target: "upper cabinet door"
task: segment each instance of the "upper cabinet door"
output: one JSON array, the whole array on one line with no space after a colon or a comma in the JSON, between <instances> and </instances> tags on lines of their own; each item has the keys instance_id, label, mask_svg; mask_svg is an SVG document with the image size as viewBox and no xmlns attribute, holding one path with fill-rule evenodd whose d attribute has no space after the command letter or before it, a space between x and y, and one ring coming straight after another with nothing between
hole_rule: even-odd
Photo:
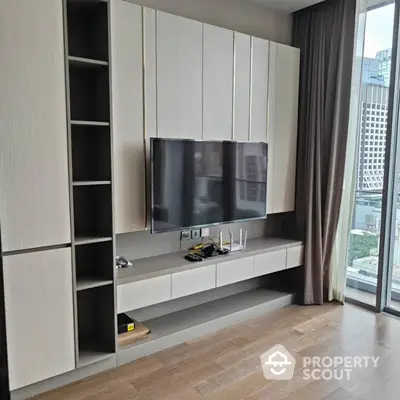
<instances>
[{"instance_id":1,"label":"upper cabinet door","mask_svg":"<svg viewBox=\"0 0 400 400\"><path fill-rule=\"evenodd\" d=\"M0 107L0 213L2 249L5 252L60 244L70 242L70 226L68 172L65 74L62 1L49 0L21 1L10 0L1 0L0 5L0 51L1 55L0 68L1 72Z\"/></svg>"},{"instance_id":2,"label":"upper cabinet door","mask_svg":"<svg viewBox=\"0 0 400 400\"><path fill-rule=\"evenodd\" d=\"M58 249L7 256L3 257L4 279L4 296L10 387L14 390L69 371L75 369L75 352L72 283L71 248Z\"/></svg>"},{"instance_id":3,"label":"upper cabinet door","mask_svg":"<svg viewBox=\"0 0 400 400\"><path fill-rule=\"evenodd\" d=\"M270 151L273 155L272 170L273 179L267 183L273 188L271 192L273 213L289 212L295 210L295 190L296 168L298 108L300 56L300 51L295 48L274 43L271 43L270 78L270 82L274 82L274 85L270 87L269 96L269 112L270 116L269 135L272 138ZM271 165L269 162L269 169Z\"/></svg>"},{"instance_id":4,"label":"upper cabinet door","mask_svg":"<svg viewBox=\"0 0 400 400\"><path fill-rule=\"evenodd\" d=\"M117 234L146 229L145 178L145 158L143 116L143 57L142 34L142 7L122 0L116 0L111 3L111 42L112 78L113 94L112 99L113 121L113 152L115 208L115 229Z\"/></svg>"},{"instance_id":5,"label":"upper cabinet door","mask_svg":"<svg viewBox=\"0 0 400 400\"><path fill-rule=\"evenodd\" d=\"M256 142L267 142L267 115L268 89L269 51L269 41L263 39L252 37L252 42L251 47L252 51L251 66L251 86L250 109L250 140Z\"/></svg>"},{"instance_id":6,"label":"upper cabinet door","mask_svg":"<svg viewBox=\"0 0 400 400\"><path fill-rule=\"evenodd\" d=\"M162 12L157 11L156 16L157 82L157 128L159 137L170 138L183 138L202 139L202 37L203 27L202 23Z\"/></svg>"},{"instance_id":7,"label":"upper cabinet door","mask_svg":"<svg viewBox=\"0 0 400 400\"><path fill-rule=\"evenodd\" d=\"M250 136L249 128L250 126L250 87L251 65L251 37L242 33L234 32L234 90L233 113L233 140L240 141L250 141Z\"/></svg>"},{"instance_id":8,"label":"upper cabinet door","mask_svg":"<svg viewBox=\"0 0 400 400\"><path fill-rule=\"evenodd\" d=\"M205 24L203 26L203 140L232 140L232 125L233 121L232 117L233 105L233 31Z\"/></svg>"}]
</instances>

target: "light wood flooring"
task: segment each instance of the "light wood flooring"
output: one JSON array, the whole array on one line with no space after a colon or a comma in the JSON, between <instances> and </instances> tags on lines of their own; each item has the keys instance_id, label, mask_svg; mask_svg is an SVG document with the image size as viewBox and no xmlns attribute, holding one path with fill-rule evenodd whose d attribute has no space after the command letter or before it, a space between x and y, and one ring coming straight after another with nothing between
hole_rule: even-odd
<instances>
[{"instance_id":1,"label":"light wood flooring","mask_svg":"<svg viewBox=\"0 0 400 400\"><path fill-rule=\"evenodd\" d=\"M309 400L369 400L376 399L383 400L400 399L400 321L394 318L377 314L349 305L330 304L321 307L317 306L307 307L291 306L235 326L206 337L183 344L116 369L37 397L41 400L104 400L108 399L123 400L199 400L203 399L224 400L268 400L272 399ZM339 356L380 356L379 367L353 370L350 381L307 381L302 378L302 356ZM259 356L275 344L282 344L297 358L295 377L289 381L268 381L263 377Z\"/></svg>"}]
</instances>

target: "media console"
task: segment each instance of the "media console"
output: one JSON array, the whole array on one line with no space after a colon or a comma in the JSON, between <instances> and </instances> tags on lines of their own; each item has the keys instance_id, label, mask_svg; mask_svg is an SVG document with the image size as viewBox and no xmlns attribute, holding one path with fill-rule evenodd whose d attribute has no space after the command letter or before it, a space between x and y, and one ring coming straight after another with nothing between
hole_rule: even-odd
<instances>
[{"instance_id":1,"label":"media console","mask_svg":"<svg viewBox=\"0 0 400 400\"><path fill-rule=\"evenodd\" d=\"M303 265L303 242L277 238L260 238L249 240L246 250L210 258L202 262L192 263L184 258L185 252L176 253L146 258L132 261L133 267L117 270L117 313L126 313L133 319L145 309L158 306L164 308L168 301L184 301L194 295L203 297L199 304L188 301L189 305L172 312L168 312L146 320L140 319L152 332L149 338L117 349L117 364L121 365L142 357L219 330L231 325L282 307L292 304L294 300L294 294L259 287L219 298L214 293L233 284Z\"/></svg>"}]
</instances>

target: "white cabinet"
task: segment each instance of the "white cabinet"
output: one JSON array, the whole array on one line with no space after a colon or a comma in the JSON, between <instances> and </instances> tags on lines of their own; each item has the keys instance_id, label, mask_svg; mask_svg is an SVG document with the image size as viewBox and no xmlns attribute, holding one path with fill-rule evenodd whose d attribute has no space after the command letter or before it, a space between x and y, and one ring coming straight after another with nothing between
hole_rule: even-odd
<instances>
[{"instance_id":1,"label":"white cabinet","mask_svg":"<svg viewBox=\"0 0 400 400\"><path fill-rule=\"evenodd\" d=\"M211 266L202 267L190 270L172 274L172 279L171 283L172 291L172 299L174 299L196 293L212 289L216 287L216 265L209 265Z\"/></svg>"},{"instance_id":2,"label":"white cabinet","mask_svg":"<svg viewBox=\"0 0 400 400\"><path fill-rule=\"evenodd\" d=\"M171 275L162 276L121 285L117 287L117 307L118 313L121 313L141 308L166 301L171 299Z\"/></svg>"},{"instance_id":3,"label":"white cabinet","mask_svg":"<svg viewBox=\"0 0 400 400\"><path fill-rule=\"evenodd\" d=\"M282 250L270 252L254 256L255 262L254 260L255 268L255 276L259 276L268 274L272 273L286 269L286 249Z\"/></svg>"},{"instance_id":4,"label":"white cabinet","mask_svg":"<svg viewBox=\"0 0 400 400\"><path fill-rule=\"evenodd\" d=\"M242 33L234 32L234 90L233 113L233 140L240 141L248 141L250 138L250 134L249 130L250 126L250 87L251 65L251 37Z\"/></svg>"},{"instance_id":5,"label":"white cabinet","mask_svg":"<svg viewBox=\"0 0 400 400\"><path fill-rule=\"evenodd\" d=\"M297 150L297 129L298 107L300 50L291 47L274 43L270 43L270 67L269 80L272 84L269 89L269 121L268 125L269 151L270 156L268 182L269 190L268 194L269 204L268 208L270 213L277 213L293 211L295 207L296 154Z\"/></svg>"},{"instance_id":6,"label":"white cabinet","mask_svg":"<svg viewBox=\"0 0 400 400\"><path fill-rule=\"evenodd\" d=\"M142 22L142 7L122 0L116 0L111 3L111 41L112 63L112 78L113 94L112 98L113 126L114 193L115 197L115 230L117 234L146 229L145 170L145 161L143 115L143 65Z\"/></svg>"},{"instance_id":7,"label":"white cabinet","mask_svg":"<svg viewBox=\"0 0 400 400\"><path fill-rule=\"evenodd\" d=\"M203 27L203 140L232 140L232 124L233 80L233 31L228 30L206 24Z\"/></svg>"},{"instance_id":8,"label":"white cabinet","mask_svg":"<svg viewBox=\"0 0 400 400\"><path fill-rule=\"evenodd\" d=\"M6 252L71 242L69 209L65 75L62 2L50 0L24 1L3 0L0 3L0 68L1 72L0 107L0 210L2 251Z\"/></svg>"},{"instance_id":9,"label":"white cabinet","mask_svg":"<svg viewBox=\"0 0 400 400\"><path fill-rule=\"evenodd\" d=\"M75 366L75 359L72 285L71 248L59 249L3 257L5 309L10 388L14 390L25 386L72 370Z\"/></svg>"},{"instance_id":10,"label":"white cabinet","mask_svg":"<svg viewBox=\"0 0 400 400\"><path fill-rule=\"evenodd\" d=\"M260 38L252 37L251 40L252 51L251 70L251 75L250 120L250 140L256 142L267 142L267 115L268 93L268 84L269 54L269 41Z\"/></svg>"},{"instance_id":11,"label":"white cabinet","mask_svg":"<svg viewBox=\"0 0 400 400\"><path fill-rule=\"evenodd\" d=\"M249 279L254 277L254 257L246 257L241 259L223 262L217 264L217 287L218 287Z\"/></svg>"},{"instance_id":12,"label":"white cabinet","mask_svg":"<svg viewBox=\"0 0 400 400\"><path fill-rule=\"evenodd\" d=\"M304 263L304 246L297 246L299 247L288 248L287 251L287 266L286 264L287 269L303 265Z\"/></svg>"},{"instance_id":13,"label":"white cabinet","mask_svg":"<svg viewBox=\"0 0 400 400\"><path fill-rule=\"evenodd\" d=\"M202 45L203 41L202 34L202 23L162 12L156 11L156 46L157 56L156 71L157 93L157 132L159 137L170 138L183 138L202 139Z\"/></svg>"}]
</instances>

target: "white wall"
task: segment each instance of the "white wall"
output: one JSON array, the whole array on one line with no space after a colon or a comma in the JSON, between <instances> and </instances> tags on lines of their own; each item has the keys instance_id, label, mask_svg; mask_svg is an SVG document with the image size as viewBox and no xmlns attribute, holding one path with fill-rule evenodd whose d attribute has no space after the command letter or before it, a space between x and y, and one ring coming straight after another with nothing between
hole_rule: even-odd
<instances>
[{"instance_id":1,"label":"white wall","mask_svg":"<svg viewBox=\"0 0 400 400\"><path fill-rule=\"evenodd\" d=\"M250 0L127 0L131 2L185 17L218 26L271 40L280 43L287 44L291 44L292 16L281 12L271 10L261 5L254 3Z\"/></svg>"}]
</instances>

